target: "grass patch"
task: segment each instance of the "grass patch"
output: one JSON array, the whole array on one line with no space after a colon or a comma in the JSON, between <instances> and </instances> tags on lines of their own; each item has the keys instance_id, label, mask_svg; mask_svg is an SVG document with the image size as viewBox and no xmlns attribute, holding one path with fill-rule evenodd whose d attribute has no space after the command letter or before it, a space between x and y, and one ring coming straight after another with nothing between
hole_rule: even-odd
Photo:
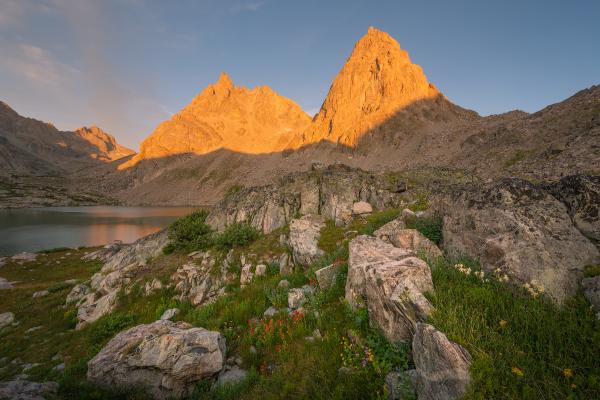
<instances>
[{"instance_id":1,"label":"grass patch","mask_svg":"<svg viewBox=\"0 0 600 400\"><path fill-rule=\"evenodd\" d=\"M406 227L410 229L416 229L422 234L433 242L438 245L441 243L443 238L442 234L442 230L443 222L441 217L437 216L427 217L414 218L406 223Z\"/></svg>"},{"instance_id":2,"label":"grass patch","mask_svg":"<svg viewBox=\"0 0 600 400\"><path fill-rule=\"evenodd\" d=\"M587 399L598 398L600 391L600 365L597 360L600 353L600 325L583 297L579 295L561 307L542 297L534 299L519 287L513 287L501 284L492 278L487 284L473 276L466 276L442 262L433 269L433 282L436 289L431 299L436 310L430 321L451 339L466 347L474 358L471 370L472 384L466 399ZM461 261L464 265L478 266L468 261Z\"/></svg>"},{"instance_id":3,"label":"grass patch","mask_svg":"<svg viewBox=\"0 0 600 400\"><path fill-rule=\"evenodd\" d=\"M600 275L600 264L598 265L594 265L586 266L584 270L584 277L594 277Z\"/></svg>"}]
</instances>

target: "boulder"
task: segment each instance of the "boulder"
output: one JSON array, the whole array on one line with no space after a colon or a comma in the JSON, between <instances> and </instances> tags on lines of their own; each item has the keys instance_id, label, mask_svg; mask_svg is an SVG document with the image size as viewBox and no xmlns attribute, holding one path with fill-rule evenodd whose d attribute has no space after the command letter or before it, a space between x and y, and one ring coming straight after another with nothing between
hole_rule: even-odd
<instances>
[{"instance_id":1,"label":"boulder","mask_svg":"<svg viewBox=\"0 0 600 400\"><path fill-rule=\"evenodd\" d=\"M594 240L600 243L600 176L580 175L563 177L560 181L546 186L546 187L554 196L565 204L572 219L575 225L585 236Z\"/></svg>"},{"instance_id":2,"label":"boulder","mask_svg":"<svg viewBox=\"0 0 600 400\"><path fill-rule=\"evenodd\" d=\"M11 260L23 264L23 263L36 261L38 254L34 253L26 252L22 252L11 257Z\"/></svg>"},{"instance_id":3,"label":"boulder","mask_svg":"<svg viewBox=\"0 0 600 400\"><path fill-rule=\"evenodd\" d=\"M178 297L180 301L188 301L195 306L205 304L214 300L224 294L223 288L230 278L228 268L223 268L219 269L220 273L215 273L215 259L207 254L201 259L200 266L193 262L189 262L178 268L174 274L170 278L172 283L175 287L175 291L180 294Z\"/></svg>"},{"instance_id":4,"label":"boulder","mask_svg":"<svg viewBox=\"0 0 600 400\"><path fill-rule=\"evenodd\" d=\"M385 378L385 384L387 391L387 400L400 400L413 399L415 398L414 387L416 383L416 370L410 370L408 371L392 371L387 374Z\"/></svg>"},{"instance_id":5,"label":"boulder","mask_svg":"<svg viewBox=\"0 0 600 400\"><path fill-rule=\"evenodd\" d=\"M59 385L55 382L47 382L39 383L26 380L20 377L12 381L0 382L0 399L21 400L45 400L48 396L52 396L57 392Z\"/></svg>"},{"instance_id":6,"label":"boulder","mask_svg":"<svg viewBox=\"0 0 600 400\"><path fill-rule=\"evenodd\" d=\"M388 237L389 242L397 247L411 250L418 255L423 255L430 260L434 260L444 256L438 246L418 231L415 229L403 229Z\"/></svg>"},{"instance_id":7,"label":"boulder","mask_svg":"<svg viewBox=\"0 0 600 400\"><path fill-rule=\"evenodd\" d=\"M177 308L171 308L173 309L168 309L164 311L160 318L160 320L170 320L176 316L181 311Z\"/></svg>"},{"instance_id":8,"label":"boulder","mask_svg":"<svg viewBox=\"0 0 600 400\"><path fill-rule=\"evenodd\" d=\"M39 298L44 297L50 294L48 290L41 290L43 291L38 291L33 293L32 298Z\"/></svg>"},{"instance_id":9,"label":"boulder","mask_svg":"<svg viewBox=\"0 0 600 400\"><path fill-rule=\"evenodd\" d=\"M12 289L13 287L13 286L9 281L4 278L0 277L0 290L7 289Z\"/></svg>"},{"instance_id":10,"label":"boulder","mask_svg":"<svg viewBox=\"0 0 600 400\"><path fill-rule=\"evenodd\" d=\"M144 290L146 295L150 295L156 291L160 290L164 287L162 283L159 279L155 278L150 281L146 282Z\"/></svg>"},{"instance_id":11,"label":"boulder","mask_svg":"<svg viewBox=\"0 0 600 400\"><path fill-rule=\"evenodd\" d=\"M278 314L279 312L279 311L276 307L272 306L271 306L263 313L263 317L267 318L271 318Z\"/></svg>"},{"instance_id":12,"label":"boulder","mask_svg":"<svg viewBox=\"0 0 600 400\"><path fill-rule=\"evenodd\" d=\"M594 277L584 278L581 283L582 288L585 296L592 305L597 313L598 319L600 319L600 275Z\"/></svg>"},{"instance_id":13,"label":"boulder","mask_svg":"<svg viewBox=\"0 0 600 400\"><path fill-rule=\"evenodd\" d=\"M292 248L294 263L303 266L308 266L325 254L318 246L320 231L325 225L325 221L323 217L315 215L309 215L290 221L290 228L289 243Z\"/></svg>"},{"instance_id":14,"label":"boulder","mask_svg":"<svg viewBox=\"0 0 600 400\"><path fill-rule=\"evenodd\" d=\"M69 293L66 298L66 304L76 303L90 293L90 291L89 287L83 284L78 284L73 287Z\"/></svg>"},{"instance_id":15,"label":"boulder","mask_svg":"<svg viewBox=\"0 0 600 400\"><path fill-rule=\"evenodd\" d=\"M539 282L554 300L560 302L575 293L582 278L584 266L598 263L600 256L598 250L573 224L565 205L547 192L528 182L520 179L506 178L494 183L462 186L452 189L438 200L436 206L440 215L444 215L443 224L443 246L450 255L461 256L465 255L479 259L484 270L490 272L500 268L521 283Z\"/></svg>"},{"instance_id":16,"label":"boulder","mask_svg":"<svg viewBox=\"0 0 600 400\"><path fill-rule=\"evenodd\" d=\"M190 395L198 381L204 378L213 376L220 372L224 366L226 349L225 339L220 333L200 328L192 328L189 324L181 322L176 323L166 320L160 320L153 323L134 327L118 334L92 359L88 363L87 377L90 382L106 387L130 388L143 387L153 399L181 398Z\"/></svg>"},{"instance_id":17,"label":"boulder","mask_svg":"<svg viewBox=\"0 0 600 400\"><path fill-rule=\"evenodd\" d=\"M418 323L412 343L413 356L416 372L416 391L418 400L459 399L465 394L470 382L469 370L472 360L470 354L461 346L451 341L443 334L430 325L423 323Z\"/></svg>"},{"instance_id":18,"label":"boulder","mask_svg":"<svg viewBox=\"0 0 600 400\"><path fill-rule=\"evenodd\" d=\"M293 288L288 291L288 307L293 310L297 309L303 305L306 301L306 297L305 290L301 288Z\"/></svg>"},{"instance_id":19,"label":"boulder","mask_svg":"<svg viewBox=\"0 0 600 400\"><path fill-rule=\"evenodd\" d=\"M405 249L397 248L376 238L362 235L352 240L349 245L349 261L348 276L346 284L346 298L350 305L355 308L363 304L367 306L371 325L380 328L386 337L393 342L411 340L417 322L424 321L434 309L424 295L425 292L434 292L429 266L422 260L413 256L412 252Z\"/></svg>"},{"instance_id":20,"label":"boulder","mask_svg":"<svg viewBox=\"0 0 600 400\"><path fill-rule=\"evenodd\" d=\"M267 271L267 266L264 264L258 264L255 269L255 276L259 277L260 276L265 276Z\"/></svg>"},{"instance_id":21,"label":"boulder","mask_svg":"<svg viewBox=\"0 0 600 400\"><path fill-rule=\"evenodd\" d=\"M378 229L373 233L374 236L386 241L390 242L390 237L391 237L401 230L406 229L406 226L402 218L397 218L387 223Z\"/></svg>"},{"instance_id":22,"label":"boulder","mask_svg":"<svg viewBox=\"0 0 600 400\"><path fill-rule=\"evenodd\" d=\"M2 329L7 326L11 325L14 322L15 318L13 313L11 312L0 313L0 329Z\"/></svg>"},{"instance_id":23,"label":"boulder","mask_svg":"<svg viewBox=\"0 0 600 400\"><path fill-rule=\"evenodd\" d=\"M403 209L401 214L404 222L407 223L415 220L417 217L416 213L411 210L407 208Z\"/></svg>"},{"instance_id":24,"label":"boulder","mask_svg":"<svg viewBox=\"0 0 600 400\"><path fill-rule=\"evenodd\" d=\"M319 286L322 290L327 290L331 288L336 282L336 278L339 272L339 269L335 263L326 267L320 269L315 272L317 281Z\"/></svg>"},{"instance_id":25,"label":"boulder","mask_svg":"<svg viewBox=\"0 0 600 400\"><path fill-rule=\"evenodd\" d=\"M240 277L240 286L243 287L252 282L254 275L252 271L252 265L250 264L244 264L242 267Z\"/></svg>"},{"instance_id":26,"label":"boulder","mask_svg":"<svg viewBox=\"0 0 600 400\"><path fill-rule=\"evenodd\" d=\"M283 253L280 257L279 259L280 275L284 276L293 273L293 266L291 262L290 261L289 256L287 253Z\"/></svg>"},{"instance_id":27,"label":"boulder","mask_svg":"<svg viewBox=\"0 0 600 400\"><path fill-rule=\"evenodd\" d=\"M103 316L113 311L117 305L118 297L118 290L115 290L105 295L100 296L96 293L91 293L86 296L80 304L77 313L78 322L76 328L78 330L83 328L89 324L94 322Z\"/></svg>"},{"instance_id":28,"label":"boulder","mask_svg":"<svg viewBox=\"0 0 600 400\"><path fill-rule=\"evenodd\" d=\"M364 201L361 201L353 203L352 208L352 215L357 216L372 214L373 210L372 205L367 202Z\"/></svg>"},{"instance_id":29,"label":"boulder","mask_svg":"<svg viewBox=\"0 0 600 400\"><path fill-rule=\"evenodd\" d=\"M279 281L277 286L278 288L282 288L286 289L289 288L290 284L288 280L284 279L280 280L282 281Z\"/></svg>"},{"instance_id":30,"label":"boulder","mask_svg":"<svg viewBox=\"0 0 600 400\"><path fill-rule=\"evenodd\" d=\"M82 257L82 260L86 261L90 261L99 260L103 262L107 261L111 257L119 251L123 245L123 242L120 240L116 240L106 245L103 248L87 254Z\"/></svg>"}]
</instances>

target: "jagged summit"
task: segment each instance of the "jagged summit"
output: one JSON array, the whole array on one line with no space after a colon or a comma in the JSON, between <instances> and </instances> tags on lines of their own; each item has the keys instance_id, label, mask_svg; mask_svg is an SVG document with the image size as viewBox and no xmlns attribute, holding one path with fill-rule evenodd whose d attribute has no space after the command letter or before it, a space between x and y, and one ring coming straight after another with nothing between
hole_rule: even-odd
<instances>
[{"instance_id":1,"label":"jagged summit","mask_svg":"<svg viewBox=\"0 0 600 400\"><path fill-rule=\"evenodd\" d=\"M276 93L268 87L263 86L250 89L235 85L229 76L223 72L217 82L208 86L187 106L169 120L162 123L156 129L141 145L140 153L125 168L143 159L160 158L184 153L205 154L222 148L242 153L258 154L284 150L294 135L298 135L310 122L310 118L296 103Z\"/></svg>"},{"instance_id":2,"label":"jagged summit","mask_svg":"<svg viewBox=\"0 0 600 400\"><path fill-rule=\"evenodd\" d=\"M367 32L356 44L350 56L333 82L326 98L312 125L305 132L295 146L325 140L353 147L357 145L362 135L393 117L401 110L411 107L421 110L425 108L437 110L448 107L448 102L435 86L429 83L420 66L412 62L407 52L400 47L399 43L386 33L371 26Z\"/></svg>"}]
</instances>

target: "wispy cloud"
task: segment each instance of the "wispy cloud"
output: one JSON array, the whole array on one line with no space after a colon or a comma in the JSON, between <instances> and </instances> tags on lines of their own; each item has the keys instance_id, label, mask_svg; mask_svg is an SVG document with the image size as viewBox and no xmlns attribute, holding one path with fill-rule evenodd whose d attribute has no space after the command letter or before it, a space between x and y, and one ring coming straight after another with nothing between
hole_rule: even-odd
<instances>
[{"instance_id":1,"label":"wispy cloud","mask_svg":"<svg viewBox=\"0 0 600 400\"><path fill-rule=\"evenodd\" d=\"M51 86L58 86L82 74L78 69L58 61L55 58L49 51L30 44L23 43L17 45L6 52L0 60L0 67L6 70L13 75L21 78L33 83Z\"/></svg>"},{"instance_id":2,"label":"wispy cloud","mask_svg":"<svg viewBox=\"0 0 600 400\"><path fill-rule=\"evenodd\" d=\"M234 4L230 9L231 12L235 14L245 12L253 12L257 11L264 6L268 2L265 0L256 0L252 1L241 1Z\"/></svg>"}]
</instances>

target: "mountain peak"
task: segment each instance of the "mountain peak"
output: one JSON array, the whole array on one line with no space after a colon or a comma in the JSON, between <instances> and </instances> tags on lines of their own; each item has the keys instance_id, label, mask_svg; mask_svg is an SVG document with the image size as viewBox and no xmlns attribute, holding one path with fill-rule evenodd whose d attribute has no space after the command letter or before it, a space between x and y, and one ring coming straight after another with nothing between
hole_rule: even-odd
<instances>
[{"instance_id":1,"label":"mountain peak","mask_svg":"<svg viewBox=\"0 0 600 400\"><path fill-rule=\"evenodd\" d=\"M233 82L230 77L225 71L221 72L218 80L215 84L215 86L219 86L221 87L230 89L234 87L234 86Z\"/></svg>"}]
</instances>

